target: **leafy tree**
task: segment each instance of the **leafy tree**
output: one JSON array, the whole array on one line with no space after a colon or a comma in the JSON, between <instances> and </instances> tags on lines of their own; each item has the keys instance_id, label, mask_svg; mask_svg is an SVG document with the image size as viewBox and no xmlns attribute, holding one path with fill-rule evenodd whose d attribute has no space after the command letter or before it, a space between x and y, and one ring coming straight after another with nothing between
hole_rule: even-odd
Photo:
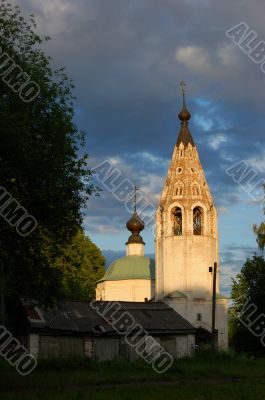
<instances>
[{"instance_id":1,"label":"leafy tree","mask_svg":"<svg viewBox=\"0 0 265 400\"><path fill-rule=\"evenodd\" d=\"M100 279L105 273L104 264L105 266L105 259L102 255L99 249L89 238L85 236L84 232L80 229L72 240L72 241L62 248L62 254L55 260L54 267L60 270L62 274L63 292L63 296L65 299L76 300L89 300L95 298L95 291L96 281Z\"/></svg>"},{"instance_id":2,"label":"leafy tree","mask_svg":"<svg viewBox=\"0 0 265 400\"><path fill-rule=\"evenodd\" d=\"M10 85L17 88L25 78L11 73L12 84L7 84L3 70L7 66L0 61L0 116L1 121L0 132L0 183L22 207L37 220L38 226L28 237L22 237L0 215L0 250L2 309L3 309L3 290L9 306L22 297L32 297L47 305L51 305L59 298L62 291L62 270L53 267L53 263L60 255L62 244L69 243L78 231L82 220L81 210L94 190L91 180L91 171L86 168L87 155L79 156L84 142L84 133L79 130L73 122L74 115L72 89L73 85L65 73L64 69L53 70L50 57L46 56L40 45L49 38L40 37L35 31L36 26L33 16L25 20L19 9L2 0L0 4L0 60L4 53L8 54L11 58L40 88L40 94L33 100L26 103ZM0 214L2 205L0 192Z\"/></svg>"},{"instance_id":3,"label":"leafy tree","mask_svg":"<svg viewBox=\"0 0 265 400\"><path fill-rule=\"evenodd\" d=\"M259 248L262 252L264 251L265 243L265 221L258 226L255 224L253 227L254 233L256 234L257 238L256 240ZM264 209L264 215L265 213L265 207ZM263 185L265 191L265 184L264 186Z\"/></svg>"},{"instance_id":4,"label":"leafy tree","mask_svg":"<svg viewBox=\"0 0 265 400\"><path fill-rule=\"evenodd\" d=\"M244 351L256 354L257 355L265 354L265 348L261 341L261 339L265 333L265 261L263 256L255 256L251 259L248 259L241 270L241 271L233 281L232 292L232 297L234 301L234 304L230 311L230 320L231 342L232 346L238 351Z\"/></svg>"},{"instance_id":5,"label":"leafy tree","mask_svg":"<svg viewBox=\"0 0 265 400\"><path fill-rule=\"evenodd\" d=\"M256 240L258 244L259 249L263 252L264 251L265 243L265 222L264 222L259 225L260 226L254 225L253 228L255 235L256 233L257 238Z\"/></svg>"}]
</instances>

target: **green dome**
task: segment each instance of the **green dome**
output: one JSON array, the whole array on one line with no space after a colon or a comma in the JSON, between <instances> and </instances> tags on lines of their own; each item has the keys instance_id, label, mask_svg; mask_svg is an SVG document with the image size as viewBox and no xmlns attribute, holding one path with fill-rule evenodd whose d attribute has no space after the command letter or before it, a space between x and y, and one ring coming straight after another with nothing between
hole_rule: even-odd
<instances>
[{"instance_id":1,"label":"green dome","mask_svg":"<svg viewBox=\"0 0 265 400\"><path fill-rule=\"evenodd\" d=\"M147 257L141 256L132 255L130 256L126 256L116 260L111 263L105 274L103 278L98 281L100 282L104 281L119 280L139 279L143 279L150 280L155 279L155 261Z\"/></svg>"}]
</instances>

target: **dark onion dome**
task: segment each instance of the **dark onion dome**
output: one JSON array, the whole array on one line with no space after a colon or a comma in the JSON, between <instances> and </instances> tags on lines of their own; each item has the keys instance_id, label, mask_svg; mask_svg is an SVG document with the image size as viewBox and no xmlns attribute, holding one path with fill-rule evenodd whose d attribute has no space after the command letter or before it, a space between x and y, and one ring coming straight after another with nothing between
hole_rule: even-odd
<instances>
[{"instance_id":1,"label":"dark onion dome","mask_svg":"<svg viewBox=\"0 0 265 400\"><path fill-rule=\"evenodd\" d=\"M143 240L139 233L144 229L145 225L144 223L138 215L136 211L127 223L126 225L128 230L131 231L132 235L129 238L127 243L125 244L132 243L142 243L144 244Z\"/></svg>"},{"instance_id":2,"label":"dark onion dome","mask_svg":"<svg viewBox=\"0 0 265 400\"><path fill-rule=\"evenodd\" d=\"M179 111L178 117L182 122L187 121L191 118L191 114L190 113L186 108L186 106L184 106L180 112Z\"/></svg>"},{"instance_id":3,"label":"dark onion dome","mask_svg":"<svg viewBox=\"0 0 265 400\"><path fill-rule=\"evenodd\" d=\"M133 215L127 223L126 225L128 230L132 232L133 233L138 233L144 229L145 225L144 223L135 211Z\"/></svg>"},{"instance_id":4,"label":"dark onion dome","mask_svg":"<svg viewBox=\"0 0 265 400\"><path fill-rule=\"evenodd\" d=\"M191 144L194 148L195 144L191 134L188 127L188 122L191 117L191 113L187 110L185 100L185 96L183 93L183 103L182 110L179 112L178 117L181 121L181 126L176 144L177 144L178 147L182 142L185 147L189 144Z\"/></svg>"}]
</instances>

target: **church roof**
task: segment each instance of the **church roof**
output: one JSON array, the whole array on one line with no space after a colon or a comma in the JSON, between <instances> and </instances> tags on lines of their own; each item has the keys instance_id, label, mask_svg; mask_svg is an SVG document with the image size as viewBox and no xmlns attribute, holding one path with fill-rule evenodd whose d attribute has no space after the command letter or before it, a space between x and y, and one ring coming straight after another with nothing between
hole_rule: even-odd
<instances>
[{"instance_id":1,"label":"church roof","mask_svg":"<svg viewBox=\"0 0 265 400\"><path fill-rule=\"evenodd\" d=\"M179 146L182 142L185 148L188 144L191 144L194 148L195 144L194 142L188 126L186 122L185 124L182 123L179 133L176 145Z\"/></svg>"},{"instance_id":2,"label":"church roof","mask_svg":"<svg viewBox=\"0 0 265 400\"><path fill-rule=\"evenodd\" d=\"M155 279L155 264L154 260L144 256L130 255L131 256L126 256L118 259L112 262L106 272L103 278L99 282L103 281L118 280L140 279L144 279L149 280Z\"/></svg>"}]
</instances>

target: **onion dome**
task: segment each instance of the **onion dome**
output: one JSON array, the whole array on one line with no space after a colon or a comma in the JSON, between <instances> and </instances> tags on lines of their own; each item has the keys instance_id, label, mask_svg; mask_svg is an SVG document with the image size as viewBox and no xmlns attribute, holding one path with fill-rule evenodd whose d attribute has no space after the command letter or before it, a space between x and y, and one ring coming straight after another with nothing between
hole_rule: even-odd
<instances>
[{"instance_id":1,"label":"onion dome","mask_svg":"<svg viewBox=\"0 0 265 400\"><path fill-rule=\"evenodd\" d=\"M182 110L179 112L178 117L182 122L186 122L191 118L191 114L190 113L187 109L185 104L185 100L184 98L184 102Z\"/></svg>"},{"instance_id":2,"label":"onion dome","mask_svg":"<svg viewBox=\"0 0 265 400\"><path fill-rule=\"evenodd\" d=\"M144 229L145 225L144 223L138 215L136 211L135 211L133 215L127 223L126 225L128 230L131 231L132 235L129 238L127 243L125 244L132 243L142 243L144 244L143 240L140 234L140 232Z\"/></svg>"},{"instance_id":3,"label":"onion dome","mask_svg":"<svg viewBox=\"0 0 265 400\"><path fill-rule=\"evenodd\" d=\"M183 99L182 110L179 112L178 117L179 118L181 122L181 126L177 142L177 146L179 146L182 142L185 147L189 144L191 144L194 148L195 144L191 134L188 127L188 122L191 117L190 113L187 109L185 99L185 93L183 88L182 91L182 95Z\"/></svg>"}]
</instances>

